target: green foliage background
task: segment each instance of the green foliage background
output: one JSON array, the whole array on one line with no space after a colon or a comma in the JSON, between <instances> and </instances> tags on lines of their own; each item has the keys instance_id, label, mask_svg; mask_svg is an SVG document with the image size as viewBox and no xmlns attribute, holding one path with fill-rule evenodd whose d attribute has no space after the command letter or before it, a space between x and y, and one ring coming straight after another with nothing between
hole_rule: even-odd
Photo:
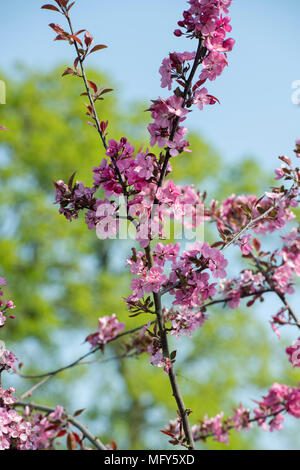
<instances>
[{"instance_id":1,"label":"green foliage background","mask_svg":"<svg viewBox=\"0 0 300 470\"><path fill-rule=\"evenodd\" d=\"M1 331L1 336L24 362L23 372L34 373L53 369L75 358L88 349L82 343L86 335L96 328L98 317L115 313L130 329L146 321L142 318L130 319L121 297L128 295L130 279L125 268L125 260L131 246L128 242L99 241L80 218L71 224L58 214L54 201L53 180L62 179L67 180L74 171L78 180L91 184L91 167L98 165L104 155L97 134L85 121L81 82L71 78L60 78L63 68L59 67L49 74L33 73L23 68L18 69L18 80L1 75L8 85L7 105L0 108L0 122L12 131L0 135L0 275L4 275L8 282L7 295L15 300L17 318ZM205 414L214 415L223 410L227 413L242 400L253 407L249 398L257 398L277 379L292 384L298 382L296 373L285 367L284 338L280 348L275 335L271 335L268 320L276 305L270 304L257 310L243 310L215 309L206 325L191 340L185 339L173 345L178 350L176 367L187 407L193 410L192 418L195 422ZM151 366L147 357L82 366L55 377L34 394L34 401L54 405L58 403L72 410L84 407L86 411L81 417L106 442L113 438L122 449L165 448L168 440L159 431L176 412L167 378L162 371ZM173 159L173 179L196 184L202 190L208 188L210 198L223 198L233 193L250 192L259 193L268 186L269 180L255 160L249 158L233 164L225 163L202 137L192 133L189 138L193 152ZM99 106L100 116L109 120L110 136L117 139L125 135L138 147L147 144L146 124L149 117L144 111L148 106L137 102L119 108L117 95L111 94ZM262 432L255 430L245 434L233 434L228 447L211 441L198 447L207 449L250 449L263 447ZM20 391L26 390L34 383L6 376L5 385L15 383ZM98 83L111 86L111 79L93 71L89 71L90 78ZM124 344L115 344L106 349L105 357L109 358L124 351ZM297 441L292 432L287 430L284 434L288 447L297 448Z\"/></svg>"}]
</instances>

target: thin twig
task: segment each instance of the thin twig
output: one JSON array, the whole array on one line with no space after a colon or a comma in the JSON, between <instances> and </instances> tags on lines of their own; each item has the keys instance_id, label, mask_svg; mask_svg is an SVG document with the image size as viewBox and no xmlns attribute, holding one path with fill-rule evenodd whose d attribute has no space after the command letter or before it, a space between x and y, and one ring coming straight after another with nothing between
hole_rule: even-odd
<instances>
[{"instance_id":1,"label":"thin twig","mask_svg":"<svg viewBox=\"0 0 300 470\"><path fill-rule=\"evenodd\" d=\"M106 151L108 147L105 136L101 129L100 123L93 98L92 97L85 70L83 63L83 59L80 53L78 45L76 41L73 42L75 47L82 75L82 79L83 79L87 95L88 95L89 101L93 111L93 117L95 121L97 130L100 136L103 146ZM123 190L124 195L126 196L128 195L126 185L123 180L121 173L115 160L112 156L111 160L113 164L118 178ZM74 37L74 31L70 17L67 11L64 13L69 25L71 33Z\"/></svg>"},{"instance_id":2,"label":"thin twig","mask_svg":"<svg viewBox=\"0 0 300 470\"><path fill-rule=\"evenodd\" d=\"M22 394L20 398L23 400L24 399L31 396L33 392L48 381L52 376L53 375L48 375L48 376L44 378L39 382L29 389L29 390Z\"/></svg>"},{"instance_id":3,"label":"thin twig","mask_svg":"<svg viewBox=\"0 0 300 470\"><path fill-rule=\"evenodd\" d=\"M97 346L71 363L65 366L63 366L55 370L45 373L37 375L24 375L17 371L15 373L24 379L40 379L54 376L68 369L75 367L75 366L83 364L84 359L96 353L101 349L101 345ZM108 344L128 335L139 331L143 329L146 325L141 326L133 329L126 332L121 333L107 343ZM107 362L108 360L117 359L115 358L110 358L102 361Z\"/></svg>"}]
</instances>

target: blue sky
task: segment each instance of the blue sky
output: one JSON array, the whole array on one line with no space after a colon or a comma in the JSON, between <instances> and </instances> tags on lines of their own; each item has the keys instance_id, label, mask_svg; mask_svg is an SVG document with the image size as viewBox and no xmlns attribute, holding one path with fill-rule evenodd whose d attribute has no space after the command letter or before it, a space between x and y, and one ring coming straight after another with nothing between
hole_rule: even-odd
<instances>
[{"instance_id":1,"label":"blue sky","mask_svg":"<svg viewBox=\"0 0 300 470\"><path fill-rule=\"evenodd\" d=\"M221 152L226 159L231 160L247 155L254 155L271 169L277 164L276 157L283 154L291 154L295 140L299 135L300 108L291 102L293 80L300 80L299 46L300 42L299 32L300 2L296 0L281 1L277 0L234 0L231 10L233 28L232 35L237 41L234 51L230 54L229 65L222 76L213 83L209 83L209 91L220 99L222 104L206 108L203 112L195 111L189 119L189 127L199 132ZM162 58L170 51L192 50L195 46L193 41L173 37L172 32L187 2L183 0L126 0L115 0L111 2L103 0L77 0L73 13L74 28L88 28L95 36L97 43L106 43L110 48L91 57L90 64L110 73L118 85L117 90L124 104L137 98L148 102L160 95L165 97L165 90L160 89L160 78L158 71ZM1 2L0 12L2 20L1 31L2 52L1 69L8 73L18 61L40 69L48 69L57 63L71 64L71 49L64 43L53 43L53 33L47 25L51 22L59 22L63 19L53 12L39 10L44 0L15 0L11 2Z\"/></svg>"}]
</instances>

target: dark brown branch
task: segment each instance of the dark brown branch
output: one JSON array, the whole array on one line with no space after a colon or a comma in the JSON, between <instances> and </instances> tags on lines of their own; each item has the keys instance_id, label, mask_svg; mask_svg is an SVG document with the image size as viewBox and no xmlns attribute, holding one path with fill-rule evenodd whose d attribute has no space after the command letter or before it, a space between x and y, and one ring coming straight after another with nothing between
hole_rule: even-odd
<instances>
[{"instance_id":1,"label":"dark brown branch","mask_svg":"<svg viewBox=\"0 0 300 470\"><path fill-rule=\"evenodd\" d=\"M179 413L182 420L183 426L184 431L188 447L191 449L195 449L192 432L189 421L188 415L188 411L185 406L179 387L176 375L173 366L171 362L166 330L165 327L163 312L162 313L161 295L158 293L153 293L153 298L154 298L157 321L159 329L159 333L161 340L162 349L164 358L169 360L171 365L168 373L170 382L172 389L173 395L176 401L178 408ZM150 244L145 250L146 252L149 268L153 267L153 261L151 249Z\"/></svg>"}]
</instances>

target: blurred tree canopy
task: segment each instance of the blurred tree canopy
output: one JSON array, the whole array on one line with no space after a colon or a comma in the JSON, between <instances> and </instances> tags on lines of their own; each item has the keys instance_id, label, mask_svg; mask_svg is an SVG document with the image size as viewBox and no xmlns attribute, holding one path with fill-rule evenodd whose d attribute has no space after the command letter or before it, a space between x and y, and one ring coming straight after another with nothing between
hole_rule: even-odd
<instances>
[{"instance_id":1,"label":"blurred tree canopy","mask_svg":"<svg viewBox=\"0 0 300 470\"><path fill-rule=\"evenodd\" d=\"M15 301L17 318L3 332L4 340L15 345L27 372L38 372L52 369L79 356L83 350L82 343L86 334L96 328L98 317L114 313L131 328L143 323L143 318L129 319L122 297L128 295L130 279L125 269L125 258L132 246L126 242L112 241L100 242L81 218L71 224L58 214L54 201L53 180L67 179L77 170L76 179L92 184L91 168L99 164L104 155L97 133L86 122L81 81L68 77L60 79L63 68L59 67L50 73L33 73L25 69L19 70L19 80L1 75L8 85L7 105L0 108L0 120L11 132L1 133L0 150L0 274L7 278L9 296ZM175 405L171 396L169 383L162 371L151 366L147 357L104 363L96 363L87 368L79 367L56 377L36 393L34 400L76 408L86 407L88 411L82 417L108 441L112 438L124 449L165 448L167 440L159 431L169 419L175 417ZM254 397L281 375L283 380L292 380L294 372L285 372L278 357L276 372L272 366L274 355L272 344L277 338L269 337L268 312L263 316L263 324L257 315L241 310L216 309L211 312L212 318L192 340L182 340L175 348L179 349L177 369L186 405L194 410L192 420L196 421L206 413L214 416L223 409L227 412L243 398L242 390L251 384ZM173 159L173 180L193 183L203 190L208 187L210 197L221 198L236 192L259 192L268 183L267 178L253 158L229 165L198 135L192 132L189 138L193 152ZM148 143L146 128L149 116L143 103L119 106L116 94L110 94L99 106L100 117L109 120L109 138L118 139L126 135L137 148ZM210 441L203 448L244 449L258 447L257 432L246 434L233 434L229 448ZM89 77L98 83L111 86L111 79L94 71L89 71ZM121 344L107 348L107 357L124 350ZM18 381L18 387L26 390L31 384Z\"/></svg>"}]
</instances>

